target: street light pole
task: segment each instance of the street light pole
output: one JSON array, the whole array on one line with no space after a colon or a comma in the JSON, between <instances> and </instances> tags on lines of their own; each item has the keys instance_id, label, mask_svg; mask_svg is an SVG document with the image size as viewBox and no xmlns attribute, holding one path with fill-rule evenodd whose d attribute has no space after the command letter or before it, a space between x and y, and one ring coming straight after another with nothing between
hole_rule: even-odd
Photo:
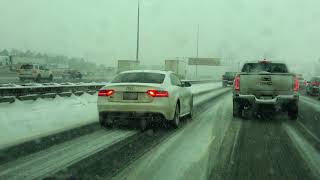
<instances>
[{"instance_id":1,"label":"street light pole","mask_svg":"<svg viewBox=\"0 0 320 180\"><path fill-rule=\"evenodd\" d=\"M140 30L139 32L140 28L140 0L138 0L138 7L137 22L137 38L136 53L136 61L138 64L139 60L139 48L140 34Z\"/></svg>"},{"instance_id":2,"label":"street light pole","mask_svg":"<svg viewBox=\"0 0 320 180\"><path fill-rule=\"evenodd\" d=\"M198 56L196 56L198 59L199 51L199 23L197 26L197 50L196 55Z\"/></svg>"},{"instance_id":3,"label":"street light pole","mask_svg":"<svg viewBox=\"0 0 320 180\"><path fill-rule=\"evenodd\" d=\"M199 51L199 23L197 26L197 40L196 38L197 42L196 52L196 56L198 59ZM198 66L196 63L196 79L198 79Z\"/></svg>"}]
</instances>

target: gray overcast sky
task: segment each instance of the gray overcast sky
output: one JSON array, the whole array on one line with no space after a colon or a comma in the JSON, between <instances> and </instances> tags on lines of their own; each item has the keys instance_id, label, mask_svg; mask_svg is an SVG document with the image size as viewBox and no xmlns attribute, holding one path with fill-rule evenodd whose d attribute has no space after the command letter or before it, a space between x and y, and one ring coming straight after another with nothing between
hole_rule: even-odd
<instances>
[{"instance_id":1,"label":"gray overcast sky","mask_svg":"<svg viewBox=\"0 0 320 180\"><path fill-rule=\"evenodd\" d=\"M196 32L197 23L200 23L200 56L207 57L214 57L232 55L245 58L260 57L266 52L277 58L289 58L311 60L318 58L320 35L320 0L266 0L262 1L252 0L141 0L141 48L140 55L142 62L149 64L158 64L166 58L195 56ZM0 48L7 48L30 49L36 51L82 57L86 57L95 62L114 66L117 59L135 59L136 27L136 12L137 2L133 0L0 0Z\"/></svg>"}]
</instances>

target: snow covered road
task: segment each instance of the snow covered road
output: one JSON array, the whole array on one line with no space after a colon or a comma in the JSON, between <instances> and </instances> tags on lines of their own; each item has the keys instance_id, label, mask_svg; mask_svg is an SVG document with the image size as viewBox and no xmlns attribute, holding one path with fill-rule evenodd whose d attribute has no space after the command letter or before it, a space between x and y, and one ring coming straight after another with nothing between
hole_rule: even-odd
<instances>
[{"instance_id":1,"label":"snow covered road","mask_svg":"<svg viewBox=\"0 0 320 180\"><path fill-rule=\"evenodd\" d=\"M95 179L108 179L133 180L166 179L170 180L195 179L259 179L266 177L277 179L319 179L318 172L319 163L317 159L320 153L318 137L318 132L310 128L312 124L317 126L319 116L316 105L314 110L309 106L311 101L302 97L298 122L288 121L286 114L280 113L271 119L259 119L253 118L246 120L232 117L232 99L228 89L221 88L206 94L196 96L194 101L195 109L193 121L185 120L181 128L175 131L166 128L142 133L128 130L98 131L27 156L0 166L0 177L21 178L31 172L36 178L45 176L63 178L84 176ZM121 142L116 143L117 139Z\"/></svg>"}]
</instances>

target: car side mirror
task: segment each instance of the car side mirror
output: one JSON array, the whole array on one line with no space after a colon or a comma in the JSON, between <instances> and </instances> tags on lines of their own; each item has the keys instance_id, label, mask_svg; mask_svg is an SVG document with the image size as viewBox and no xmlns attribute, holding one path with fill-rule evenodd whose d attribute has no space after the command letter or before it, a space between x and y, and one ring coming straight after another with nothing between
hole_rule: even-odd
<instances>
[{"instance_id":1,"label":"car side mirror","mask_svg":"<svg viewBox=\"0 0 320 180\"><path fill-rule=\"evenodd\" d=\"M183 82L182 85L184 87L191 87L192 86L190 82Z\"/></svg>"}]
</instances>

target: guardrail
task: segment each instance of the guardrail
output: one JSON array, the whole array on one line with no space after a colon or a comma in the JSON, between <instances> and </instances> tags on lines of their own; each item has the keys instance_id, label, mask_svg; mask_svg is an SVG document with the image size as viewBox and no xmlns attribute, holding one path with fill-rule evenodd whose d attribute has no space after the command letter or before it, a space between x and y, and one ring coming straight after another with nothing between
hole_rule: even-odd
<instances>
[{"instance_id":1,"label":"guardrail","mask_svg":"<svg viewBox=\"0 0 320 180\"><path fill-rule=\"evenodd\" d=\"M59 84L55 83L35 84L37 83L31 84L18 85L12 84L0 84L0 102L10 102L10 103L14 102L16 98L20 100L35 100L38 98L55 98L57 95L62 96L70 96L73 94L77 95L81 95L86 92L86 93L93 94L108 83L104 82L105 83L79 83L75 84L71 83L63 83ZM199 84L203 83L220 82L217 80L183 80L191 83L192 84Z\"/></svg>"},{"instance_id":2,"label":"guardrail","mask_svg":"<svg viewBox=\"0 0 320 180\"><path fill-rule=\"evenodd\" d=\"M79 91L89 92L92 91L96 91L107 84L108 83L100 83L102 84L94 83L90 83L88 84L64 84L48 85L40 86L32 85L9 87L0 87L0 97L13 96L17 97L24 96L32 94L37 94L41 95L42 94L55 93L57 94L67 92L71 92L73 93Z\"/></svg>"}]
</instances>

